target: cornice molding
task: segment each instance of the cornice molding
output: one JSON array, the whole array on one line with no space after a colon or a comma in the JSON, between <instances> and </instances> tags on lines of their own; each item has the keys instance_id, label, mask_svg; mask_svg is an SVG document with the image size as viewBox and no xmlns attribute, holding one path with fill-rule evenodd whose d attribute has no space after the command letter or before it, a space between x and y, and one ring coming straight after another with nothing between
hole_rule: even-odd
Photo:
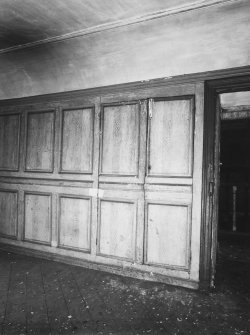
<instances>
[{"instance_id":1,"label":"cornice molding","mask_svg":"<svg viewBox=\"0 0 250 335\"><path fill-rule=\"evenodd\" d=\"M45 44L58 42L87 35L98 33L100 32L140 23L157 19L168 16L180 14L196 10L204 9L209 7L223 5L227 3L231 3L236 2L242 0L197 0L193 2L186 5L170 8L154 12L149 13L141 16L136 16L129 18L95 26L88 28L57 36L28 43L7 48L0 50L0 54L8 53L13 51L36 47Z\"/></svg>"}]
</instances>

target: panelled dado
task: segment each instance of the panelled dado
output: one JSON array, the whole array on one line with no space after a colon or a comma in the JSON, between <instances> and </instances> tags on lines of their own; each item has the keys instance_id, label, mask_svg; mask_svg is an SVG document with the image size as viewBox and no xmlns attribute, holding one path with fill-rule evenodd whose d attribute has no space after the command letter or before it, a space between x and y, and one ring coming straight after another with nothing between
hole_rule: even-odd
<instances>
[{"instance_id":1,"label":"panelled dado","mask_svg":"<svg viewBox=\"0 0 250 335\"><path fill-rule=\"evenodd\" d=\"M197 287L199 278L200 221L203 118L203 84L185 84L172 86L160 85L156 87L121 91L116 90L97 95L83 92L66 99L62 95L54 101L52 95L48 101L42 97L27 102L11 103L1 107L0 120L0 170L0 205L1 213L0 226L1 242L33 250L64 257L70 256L106 269L136 276Z\"/></svg>"}]
</instances>

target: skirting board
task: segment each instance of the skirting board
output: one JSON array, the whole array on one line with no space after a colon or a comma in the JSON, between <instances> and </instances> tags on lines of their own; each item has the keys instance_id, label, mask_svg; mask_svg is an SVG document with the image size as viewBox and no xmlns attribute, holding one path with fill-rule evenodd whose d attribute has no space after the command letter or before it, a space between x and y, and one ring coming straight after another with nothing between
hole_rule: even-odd
<instances>
[{"instance_id":1,"label":"skirting board","mask_svg":"<svg viewBox=\"0 0 250 335\"><path fill-rule=\"evenodd\" d=\"M126 267L120 268L120 267L101 264L99 263L89 262L78 258L67 256L62 256L55 253L36 250L24 247L17 246L4 243L0 243L0 250L28 256L35 257L52 261L55 261L71 265L84 267L89 269L96 270L123 276L139 279L155 282L159 282L164 283L170 285L178 286L193 289L198 289L200 285L196 282L188 280L171 277L164 276L159 274L154 274L146 272L140 271Z\"/></svg>"}]
</instances>

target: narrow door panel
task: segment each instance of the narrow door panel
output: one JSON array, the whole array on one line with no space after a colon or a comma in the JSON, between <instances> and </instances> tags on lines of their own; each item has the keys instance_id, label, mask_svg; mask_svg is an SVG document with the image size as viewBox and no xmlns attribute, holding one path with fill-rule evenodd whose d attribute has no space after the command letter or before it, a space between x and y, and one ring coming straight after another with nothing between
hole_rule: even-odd
<instances>
[{"instance_id":1,"label":"narrow door panel","mask_svg":"<svg viewBox=\"0 0 250 335\"><path fill-rule=\"evenodd\" d=\"M194 100L193 96L181 96L157 98L149 100L148 140L147 173L145 184L145 197L146 201L145 210L145 227L144 260L146 264L158 267L172 269L177 269L184 271L189 271L191 252L190 248L191 242L191 233L192 219L191 215L192 201L193 148L194 126Z\"/></svg>"},{"instance_id":2,"label":"narrow door panel","mask_svg":"<svg viewBox=\"0 0 250 335\"><path fill-rule=\"evenodd\" d=\"M99 189L98 224L97 249L97 255L113 260L131 262L142 261L144 202L144 196L143 185L145 177L146 127L146 101L114 101L102 104L101 128L100 166L99 171Z\"/></svg>"}]
</instances>

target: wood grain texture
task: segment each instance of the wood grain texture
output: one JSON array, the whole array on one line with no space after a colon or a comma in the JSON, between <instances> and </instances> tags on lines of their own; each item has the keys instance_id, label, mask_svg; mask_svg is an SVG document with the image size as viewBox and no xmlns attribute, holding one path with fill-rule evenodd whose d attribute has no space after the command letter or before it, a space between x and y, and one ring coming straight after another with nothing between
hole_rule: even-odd
<instances>
[{"instance_id":1,"label":"wood grain texture","mask_svg":"<svg viewBox=\"0 0 250 335\"><path fill-rule=\"evenodd\" d=\"M173 267L187 267L187 259L189 247L188 244L189 224L188 207L186 206L152 203L147 204L147 215L146 238L146 263L162 266Z\"/></svg>"},{"instance_id":2,"label":"wood grain texture","mask_svg":"<svg viewBox=\"0 0 250 335\"><path fill-rule=\"evenodd\" d=\"M92 173L93 147L93 131L94 113L93 109L89 108L83 108L85 109L67 110L63 111L62 137L61 168L61 172L80 173Z\"/></svg>"},{"instance_id":3,"label":"wood grain texture","mask_svg":"<svg viewBox=\"0 0 250 335\"><path fill-rule=\"evenodd\" d=\"M90 198L82 198L62 196L60 198L60 211L59 234L59 246L68 248L77 249L81 249L86 251L90 251L90 242L91 206L91 202Z\"/></svg>"},{"instance_id":4,"label":"wood grain texture","mask_svg":"<svg viewBox=\"0 0 250 335\"><path fill-rule=\"evenodd\" d=\"M18 205L17 192L13 191L8 191L0 190L0 235L12 237L16 237L17 235L17 219Z\"/></svg>"},{"instance_id":5,"label":"wood grain texture","mask_svg":"<svg viewBox=\"0 0 250 335\"><path fill-rule=\"evenodd\" d=\"M192 105L190 99L176 99L172 100L153 101L152 117L150 118L149 129L148 174L152 176L168 176L172 177L179 176L191 176L193 149L192 145L193 139L193 128Z\"/></svg>"},{"instance_id":6,"label":"wood grain texture","mask_svg":"<svg viewBox=\"0 0 250 335\"><path fill-rule=\"evenodd\" d=\"M138 276L150 278L153 271L154 276L168 282L183 280L195 281L196 285L199 279L198 275L201 190L202 138L203 130L201 101L197 105L196 85L183 83L169 86L162 80L158 86L139 84L132 89L116 87L107 92L94 94L88 99L88 91L74 98L67 95L64 101L55 96L55 101L35 98L34 104L10 106L8 112L13 112L17 107L24 116L35 117L35 127L27 127L32 130L39 128L38 116L45 118L45 126L41 123L43 129L47 129L54 109L56 114L55 127L55 157L54 172L35 170L16 173L7 171L0 179L4 186L8 181L10 189L19 189L19 228L18 241L8 240L8 244L29 246L31 251L38 250L58 259L68 258L82 264L111 269L120 267L118 271L129 274L133 270ZM94 133L92 174L75 175L86 156L83 131L92 123ZM154 97L155 107L151 121L148 119L147 100ZM147 138L149 134L154 136L154 145L151 151L146 151ZM147 153L154 173L153 177L146 175L145 168L148 164ZM196 161L194 171L201 173L192 175L189 169L194 157ZM157 122L150 129L155 131L152 135L147 130L147 124L154 121L155 116ZM94 106L95 115L91 115L92 107L85 106ZM39 150L34 149L33 154L39 155ZM149 209L145 210L146 202L150 203ZM61 162L65 173L60 173ZM169 166L166 158L169 154L170 158ZM200 107L198 118L196 108ZM27 123L23 122L23 131ZM195 196L195 206L192 202ZM25 197L23 206L23 192ZM195 132L193 149L194 128Z\"/></svg>"},{"instance_id":7,"label":"wood grain texture","mask_svg":"<svg viewBox=\"0 0 250 335\"><path fill-rule=\"evenodd\" d=\"M53 161L54 139L54 112L50 111L44 112L36 112L28 113L27 118L27 131L26 154L26 161L25 167L27 171L39 171L52 172L53 168Z\"/></svg>"},{"instance_id":8,"label":"wood grain texture","mask_svg":"<svg viewBox=\"0 0 250 335\"><path fill-rule=\"evenodd\" d=\"M24 239L40 243L44 243L46 244L50 243L51 237L51 195L45 194L25 193L25 197L24 201L25 205L24 234Z\"/></svg>"},{"instance_id":9,"label":"wood grain texture","mask_svg":"<svg viewBox=\"0 0 250 335\"><path fill-rule=\"evenodd\" d=\"M135 257L135 229L136 225L135 208L135 204L133 203L114 200L104 200L102 199L100 203L99 222L99 233L98 244L99 254L104 255L110 257L133 260Z\"/></svg>"},{"instance_id":10,"label":"wood grain texture","mask_svg":"<svg viewBox=\"0 0 250 335\"><path fill-rule=\"evenodd\" d=\"M123 105L111 106L106 106L103 108L102 123L102 134L101 169L101 174L126 175L138 175L138 168L139 136L139 108L137 104L121 104Z\"/></svg>"},{"instance_id":11,"label":"wood grain texture","mask_svg":"<svg viewBox=\"0 0 250 335\"><path fill-rule=\"evenodd\" d=\"M12 114L10 115L0 115L0 170L10 170L14 171L18 170L19 164L19 150L20 122L20 118L19 114Z\"/></svg>"}]
</instances>

